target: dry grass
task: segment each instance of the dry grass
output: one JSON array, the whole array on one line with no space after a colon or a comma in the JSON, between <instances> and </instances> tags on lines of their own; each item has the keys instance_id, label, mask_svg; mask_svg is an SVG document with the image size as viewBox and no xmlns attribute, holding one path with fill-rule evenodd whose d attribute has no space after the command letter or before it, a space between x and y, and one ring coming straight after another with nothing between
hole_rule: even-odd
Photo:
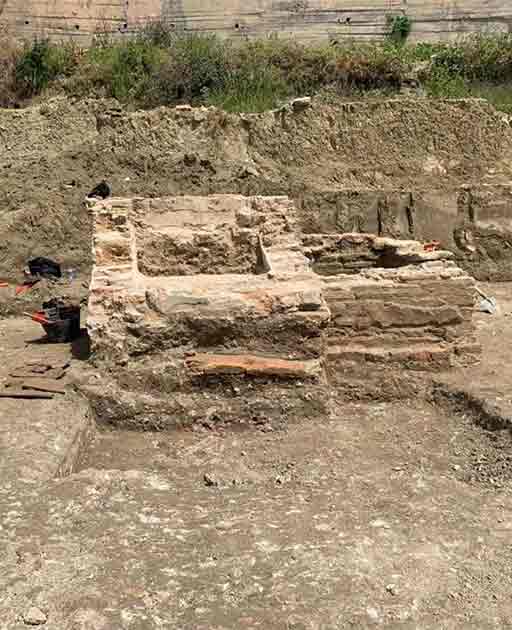
<instances>
[{"instance_id":1,"label":"dry grass","mask_svg":"<svg viewBox=\"0 0 512 630\"><path fill-rule=\"evenodd\" d=\"M21 51L22 47L13 37L6 25L0 25L0 107L13 107L18 101L15 76L16 72L16 67Z\"/></svg>"}]
</instances>

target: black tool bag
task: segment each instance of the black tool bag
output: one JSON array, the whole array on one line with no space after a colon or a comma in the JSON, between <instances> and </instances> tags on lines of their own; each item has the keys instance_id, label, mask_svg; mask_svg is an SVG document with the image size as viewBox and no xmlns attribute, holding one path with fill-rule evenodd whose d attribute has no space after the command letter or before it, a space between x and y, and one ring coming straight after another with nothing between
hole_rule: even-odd
<instances>
[{"instance_id":1,"label":"black tool bag","mask_svg":"<svg viewBox=\"0 0 512 630\"><path fill-rule=\"evenodd\" d=\"M59 264L49 259L42 257L38 257L29 261L28 265L31 275L37 277L50 278L61 278L61 268Z\"/></svg>"}]
</instances>

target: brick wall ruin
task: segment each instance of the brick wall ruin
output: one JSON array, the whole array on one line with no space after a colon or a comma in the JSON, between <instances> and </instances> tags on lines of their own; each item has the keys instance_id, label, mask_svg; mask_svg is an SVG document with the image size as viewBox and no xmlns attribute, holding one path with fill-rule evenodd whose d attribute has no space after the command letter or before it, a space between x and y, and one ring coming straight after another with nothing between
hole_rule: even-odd
<instances>
[{"instance_id":1,"label":"brick wall ruin","mask_svg":"<svg viewBox=\"0 0 512 630\"><path fill-rule=\"evenodd\" d=\"M512 204L512 189L511 185L479 184L437 190L433 188L425 189L376 190L364 189L317 190L297 193L297 208L302 229L305 234L354 232L371 233L398 239L438 240L442 248L453 252L464 268L479 280L509 280L511 276L510 266L507 262L510 248L507 244L512 227L510 219L510 208ZM328 246L320 259L315 259L316 268L327 274L330 267L347 273L362 266L379 265L379 255L369 252L364 262L349 258L342 266L343 252L334 253L330 257Z\"/></svg>"},{"instance_id":2,"label":"brick wall ruin","mask_svg":"<svg viewBox=\"0 0 512 630\"><path fill-rule=\"evenodd\" d=\"M352 397L396 396L397 375L414 370L441 369L472 357L477 350L473 339L472 312L474 297L474 281L456 266L449 251L426 251L421 242L353 233L302 234L295 205L286 197L245 197L237 195L214 195L207 197L178 197L158 199L112 199L90 203L94 221L93 253L94 261L90 290L88 324L94 360L106 376L93 399L100 418L129 426L160 428L187 425L213 415L227 422L251 422L277 413L282 417L326 415L333 387ZM415 377L408 376L406 389L409 393Z\"/></svg>"},{"instance_id":3,"label":"brick wall ruin","mask_svg":"<svg viewBox=\"0 0 512 630\"><path fill-rule=\"evenodd\" d=\"M357 3L350 0L252 0L245 2L230 0L219 3L212 0L167 0L163 2L154 0L139 1L117 0L111 3L88 2L80 3L57 0L51 3L34 0L3 0L0 4L0 19L22 37L49 36L55 38L73 38L87 44L98 31L111 31L123 36L135 31L150 20L164 19L178 31L195 32L215 32L228 37L264 37L274 34L280 37L294 37L305 40L332 40L381 37L389 30L388 16L407 14L413 23L411 37L420 40L448 39L470 32L486 30L508 32L512 23L512 8L509 2L502 0L489 0L482 2L475 0L429 0L365 0Z\"/></svg>"}]
</instances>

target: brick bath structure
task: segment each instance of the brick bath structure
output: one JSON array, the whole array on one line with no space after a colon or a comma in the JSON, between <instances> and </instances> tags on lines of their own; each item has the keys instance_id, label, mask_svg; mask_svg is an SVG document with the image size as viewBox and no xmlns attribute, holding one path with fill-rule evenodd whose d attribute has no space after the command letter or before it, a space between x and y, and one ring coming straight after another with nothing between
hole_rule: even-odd
<instances>
[{"instance_id":1,"label":"brick bath structure","mask_svg":"<svg viewBox=\"0 0 512 630\"><path fill-rule=\"evenodd\" d=\"M421 374L471 360L479 350L473 338L474 281L451 260L451 252L429 251L418 241L400 240L363 233L304 234L294 205L287 197L246 197L235 195L214 195L206 197L135 198L89 201L94 224L92 273L87 324L92 345L93 359L104 375L104 381L91 395L99 420L135 428L163 428L190 425L197 422L264 423L269 416L287 421L296 416L313 418L328 413L333 394L353 399L389 399L412 395L421 385Z\"/></svg>"}]
</instances>

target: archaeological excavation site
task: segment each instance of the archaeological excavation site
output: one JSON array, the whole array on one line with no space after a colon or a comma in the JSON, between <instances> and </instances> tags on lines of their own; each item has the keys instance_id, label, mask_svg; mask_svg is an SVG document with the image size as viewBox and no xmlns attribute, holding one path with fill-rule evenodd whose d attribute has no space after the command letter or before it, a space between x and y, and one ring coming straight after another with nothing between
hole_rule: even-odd
<instances>
[{"instance_id":1,"label":"archaeological excavation site","mask_svg":"<svg viewBox=\"0 0 512 630\"><path fill-rule=\"evenodd\" d=\"M60 96L19 109L0 110L0 291L0 630L37 626L59 630L210 630L475 629L510 628L512 573L509 539L512 526L512 370L508 366L512 336L512 133L510 117L479 99L437 100L410 97L330 103L312 97L290 101L280 109L257 114L229 114L213 107L178 106L131 112L110 99L74 100Z\"/></svg>"},{"instance_id":2,"label":"archaeological excavation site","mask_svg":"<svg viewBox=\"0 0 512 630\"><path fill-rule=\"evenodd\" d=\"M414 394L415 379L403 371L446 369L469 362L479 351L472 320L475 291L474 280L453 262L453 254L413 240L404 240L367 233L304 233L296 207L288 197L213 195L158 198L110 199L93 203L93 264L87 323L94 361L102 374L101 385L92 389L99 418L114 425L157 429L183 427L199 423L261 423L276 419L282 424L304 415L313 421L329 414L332 397L339 393L355 399L378 399Z\"/></svg>"}]
</instances>

